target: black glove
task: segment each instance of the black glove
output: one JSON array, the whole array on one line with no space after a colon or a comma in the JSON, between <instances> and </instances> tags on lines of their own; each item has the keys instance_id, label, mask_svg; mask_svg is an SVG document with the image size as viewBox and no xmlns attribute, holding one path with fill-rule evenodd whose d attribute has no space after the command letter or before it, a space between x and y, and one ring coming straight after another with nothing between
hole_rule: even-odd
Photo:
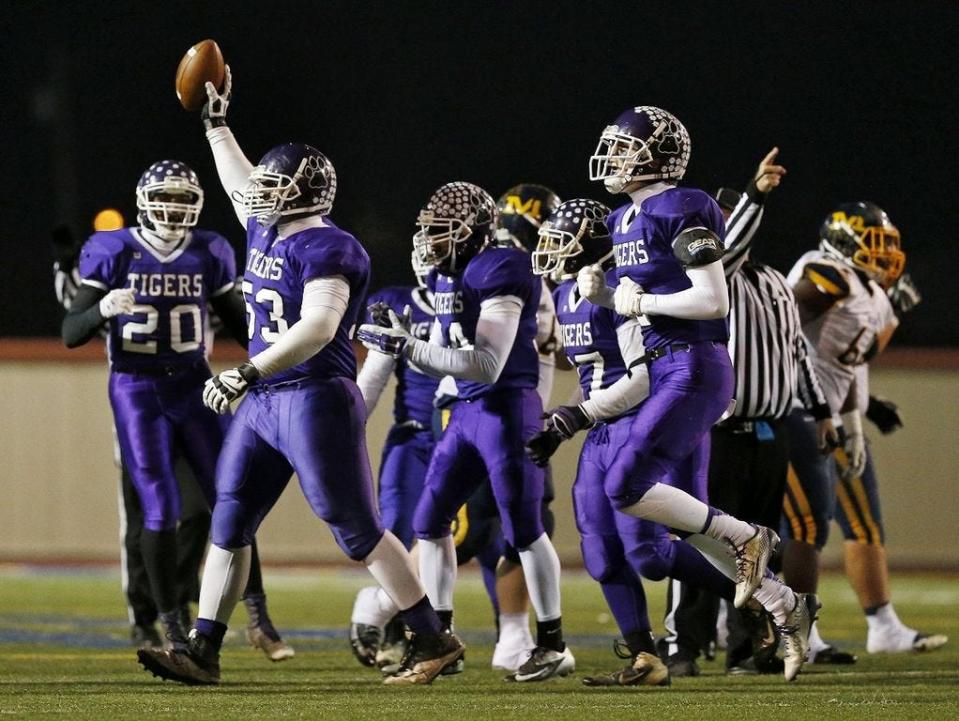
<instances>
[{"instance_id":1,"label":"black glove","mask_svg":"<svg viewBox=\"0 0 959 721\"><path fill-rule=\"evenodd\" d=\"M887 291L888 296L897 315L900 316L914 309L922 300L922 296L915 283L908 273L904 273Z\"/></svg>"},{"instance_id":2,"label":"black glove","mask_svg":"<svg viewBox=\"0 0 959 721\"><path fill-rule=\"evenodd\" d=\"M572 438L578 431L591 425L591 422L581 407L582 406L560 406L545 412L543 417L547 422L547 429L553 429L565 439Z\"/></svg>"},{"instance_id":3,"label":"black glove","mask_svg":"<svg viewBox=\"0 0 959 721\"><path fill-rule=\"evenodd\" d=\"M389 316L390 306L382 301L368 305L367 310L372 324L377 326L389 328L392 324Z\"/></svg>"},{"instance_id":4,"label":"black glove","mask_svg":"<svg viewBox=\"0 0 959 721\"><path fill-rule=\"evenodd\" d=\"M899 428L903 427L903 423L898 411L898 407L890 401L870 395L867 409L866 416L884 435L892 433Z\"/></svg>"},{"instance_id":5,"label":"black glove","mask_svg":"<svg viewBox=\"0 0 959 721\"><path fill-rule=\"evenodd\" d=\"M564 439L562 435L553 429L547 429L536 434L526 445L526 451L527 455L532 461L536 465L540 467L546 467L551 457L555 452L560 444Z\"/></svg>"}]
</instances>

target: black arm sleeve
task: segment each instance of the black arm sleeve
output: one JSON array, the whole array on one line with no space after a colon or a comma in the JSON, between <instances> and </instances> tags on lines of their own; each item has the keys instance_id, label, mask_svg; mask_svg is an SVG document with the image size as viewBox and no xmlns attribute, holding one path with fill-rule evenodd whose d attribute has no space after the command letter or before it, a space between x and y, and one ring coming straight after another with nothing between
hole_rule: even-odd
<instances>
[{"instance_id":1,"label":"black arm sleeve","mask_svg":"<svg viewBox=\"0 0 959 721\"><path fill-rule=\"evenodd\" d=\"M242 295L232 289L210 299L210 304L232 337L246 349L249 343L245 305Z\"/></svg>"},{"instance_id":2,"label":"black arm sleeve","mask_svg":"<svg viewBox=\"0 0 959 721\"><path fill-rule=\"evenodd\" d=\"M62 322L61 335L65 345L69 348L74 348L85 344L94 336L105 321L99 310L99 302L106 295L105 291L89 285L81 284L74 297L69 311Z\"/></svg>"}]
</instances>

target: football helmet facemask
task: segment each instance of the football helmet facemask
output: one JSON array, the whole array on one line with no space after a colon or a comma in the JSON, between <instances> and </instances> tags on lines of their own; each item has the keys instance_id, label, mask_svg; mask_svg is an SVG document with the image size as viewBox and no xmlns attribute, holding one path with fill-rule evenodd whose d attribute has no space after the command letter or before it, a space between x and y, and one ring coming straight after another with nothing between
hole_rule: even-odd
<instances>
[{"instance_id":1,"label":"football helmet facemask","mask_svg":"<svg viewBox=\"0 0 959 721\"><path fill-rule=\"evenodd\" d=\"M820 247L822 251L847 263L855 268L860 269L884 288L889 288L902 274L905 267L906 254L901 250L901 241L899 231L891 222L887 214L875 204L866 201L844 203L826 217L820 228Z\"/></svg>"},{"instance_id":2,"label":"football helmet facemask","mask_svg":"<svg viewBox=\"0 0 959 721\"><path fill-rule=\"evenodd\" d=\"M493 236L497 214L494 200L485 190L469 182L452 182L444 185L434 191L425 207L420 212L416 221L421 229L413 236L414 252L425 265L438 268L448 274L460 272L472 258L486 246Z\"/></svg>"},{"instance_id":3,"label":"football helmet facemask","mask_svg":"<svg viewBox=\"0 0 959 721\"><path fill-rule=\"evenodd\" d=\"M614 194L623 192L627 185L637 181L676 180L683 178L690 156L691 144L689 135L683 124L669 112L653 106L639 106L623 112L611 125L606 127L589 162L589 180L602 180L607 190Z\"/></svg>"},{"instance_id":4,"label":"football helmet facemask","mask_svg":"<svg viewBox=\"0 0 959 721\"><path fill-rule=\"evenodd\" d=\"M554 191L544 186L530 183L524 183L513 186L497 200L498 221L496 233L497 243L514 245L518 248L531 252L535 249L538 239L537 233L542 224L559 205L561 201Z\"/></svg>"},{"instance_id":5,"label":"football helmet facemask","mask_svg":"<svg viewBox=\"0 0 959 721\"><path fill-rule=\"evenodd\" d=\"M261 225L271 226L281 218L301 217L315 214L326 215L331 210L336 190L336 174L332 164L324 154L309 145L296 143L286 143L272 149L263 156L257 166L251 171L247 186L241 191L235 191L233 200L242 205L244 214L248 217L255 217Z\"/></svg>"},{"instance_id":6,"label":"football helmet facemask","mask_svg":"<svg viewBox=\"0 0 959 721\"><path fill-rule=\"evenodd\" d=\"M555 280L566 280L575 277L580 269L592 264L609 265L613 259L613 242L605 222L610 210L604 204L588 199L574 199L562 203L540 227L537 245L531 256L534 275L548 276Z\"/></svg>"},{"instance_id":7,"label":"football helmet facemask","mask_svg":"<svg viewBox=\"0 0 959 721\"><path fill-rule=\"evenodd\" d=\"M136 191L139 224L166 242L180 241L190 229L196 225L203 205L204 195L196 173L184 163L176 160L163 160L152 164L141 176L137 184Z\"/></svg>"}]
</instances>

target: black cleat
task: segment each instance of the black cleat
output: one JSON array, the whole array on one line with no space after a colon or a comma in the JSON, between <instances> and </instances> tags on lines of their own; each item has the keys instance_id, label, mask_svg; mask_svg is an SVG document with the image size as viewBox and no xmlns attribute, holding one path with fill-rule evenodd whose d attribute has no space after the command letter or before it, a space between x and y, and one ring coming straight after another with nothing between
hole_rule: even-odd
<instances>
[{"instance_id":1,"label":"black cleat","mask_svg":"<svg viewBox=\"0 0 959 721\"><path fill-rule=\"evenodd\" d=\"M135 625L131 626L130 636L132 645L136 648L141 649L154 648L158 649L163 647L163 643L158 632L153 624L149 625Z\"/></svg>"},{"instance_id":2,"label":"black cleat","mask_svg":"<svg viewBox=\"0 0 959 721\"><path fill-rule=\"evenodd\" d=\"M351 623L349 630L349 640L354 657L364 666L373 667L377 665L377 655L380 649L382 638L382 633L379 627L372 625L356 623Z\"/></svg>"},{"instance_id":3,"label":"black cleat","mask_svg":"<svg viewBox=\"0 0 959 721\"><path fill-rule=\"evenodd\" d=\"M854 654L836 649L834 646L829 645L821 649L814 653L812 651L808 652L808 663L824 665L852 665L857 662L857 658Z\"/></svg>"},{"instance_id":4,"label":"black cleat","mask_svg":"<svg viewBox=\"0 0 959 721\"><path fill-rule=\"evenodd\" d=\"M453 665L464 655L465 646L450 630L445 630L439 634L412 634L409 647L398 671L394 674L385 678L383 683L387 685L418 685L429 684L449 666Z\"/></svg>"},{"instance_id":5,"label":"black cleat","mask_svg":"<svg viewBox=\"0 0 959 721\"><path fill-rule=\"evenodd\" d=\"M220 681L219 654L208 638L192 630L187 641L186 647L181 650L140 649L137 653L138 660L142 666L156 677L189 685L217 685Z\"/></svg>"},{"instance_id":6,"label":"black cleat","mask_svg":"<svg viewBox=\"0 0 959 721\"><path fill-rule=\"evenodd\" d=\"M505 680L519 682L533 682L542 681L555 677L566 677L575 671L575 659L568 646L562 651L558 651L537 645L531 652L528 658L513 675L507 676Z\"/></svg>"}]
</instances>

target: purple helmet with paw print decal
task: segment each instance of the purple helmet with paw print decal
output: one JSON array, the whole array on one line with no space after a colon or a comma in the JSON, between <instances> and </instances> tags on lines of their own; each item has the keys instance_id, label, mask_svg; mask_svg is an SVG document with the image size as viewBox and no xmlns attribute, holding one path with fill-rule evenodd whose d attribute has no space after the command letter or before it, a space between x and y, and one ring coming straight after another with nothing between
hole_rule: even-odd
<instances>
[{"instance_id":1,"label":"purple helmet with paw print decal","mask_svg":"<svg viewBox=\"0 0 959 721\"><path fill-rule=\"evenodd\" d=\"M420 211L417 220L420 229L413 237L414 249L421 263L436 267L446 274L459 272L493 238L497 216L496 205L489 193L474 184L466 182L452 182L444 185L434 191L425 207Z\"/></svg>"},{"instance_id":2,"label":"purple helmet with paw print decal","mask_svg":"<svg viewBox=\"0 0 959 721\"><path fill-rule=\"evenodd\" d=\"M234 200L242 205L244 214L248 217L255 217L260 224L267 226L274 224L282 217L310 215L314 214L327 215L331 210L336 190L336 175L332 164L324 154L309 145L297 143L288 143L275 147L265 154L250 174L247 186L234 194Z\"/></svg>"}]
</instances>

